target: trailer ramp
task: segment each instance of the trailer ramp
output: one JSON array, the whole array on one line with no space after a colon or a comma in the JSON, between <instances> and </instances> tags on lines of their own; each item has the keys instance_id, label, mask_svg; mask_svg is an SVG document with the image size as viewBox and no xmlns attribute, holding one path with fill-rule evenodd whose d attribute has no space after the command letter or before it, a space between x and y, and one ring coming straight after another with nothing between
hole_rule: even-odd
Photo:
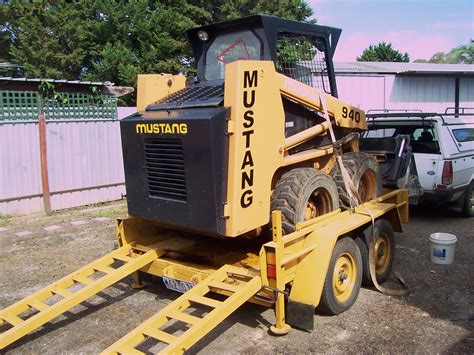
<instances>
[{"instance_id":1,"label":"trailer ramp","mask_svg":"<svg viewBox=\"0 0 474 355\"><path fill-rule=\"evenodd\" d=\"M101 353L104 354L141 354L145 353L136 348L151 338L155 342L166 346L158 353L163 354L178 354L182 353L193 345L258 292L262 287L261 276L249 276L248 270L230 265L225 265L192 288L114 344ZM204 305L213 310L201 317L184 312L193 308L193 304ZM172 324L177 321L187 324L188 328L178 336L166 331L173 328ZM206 297L206 293L218 290L228 295L224 301Z\"/></svg>"},{"instance_id":2,"label":"trailer ramp","mask_svg":"<svg viewBox=\"0 0 474 355\"><path fill-rule=\"evenodd\" d=\"M150 250L143 253L134 249L130 246L123 246L39 291L16 303L0 311L0 327L8 329L0 333L0 350L57 317L87 299L150 263L158 257L157 250Z\"/></svg>"}]
</instances>

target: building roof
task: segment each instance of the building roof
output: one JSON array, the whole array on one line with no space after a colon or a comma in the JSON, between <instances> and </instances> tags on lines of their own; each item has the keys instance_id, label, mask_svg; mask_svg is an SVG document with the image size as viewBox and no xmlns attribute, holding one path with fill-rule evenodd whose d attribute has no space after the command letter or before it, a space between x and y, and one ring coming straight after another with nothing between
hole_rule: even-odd
<instances>
[{"instance_id":1,"label":"building roof","mask_svg":"<svg viewBox=\"0 0 474 355\"><path fill-rule=\"evenodd\" d=\"M55 83L69 84L76 85L85 85L106 86L112 86L115 84L108 81L103 82L87 81L74 80L56 79L29 78L22 78L4 77L0 76L0 81L24 82L29 82L34 83L44 81Z\"/></svg>"},{"instance_id":2,"label":"building roof","mask_svg":"<svg viewBox=\"0 0 474 355\"><path fill-rule=\"evenodd\" d=\"M42 81L50 82L55 84L59 91L63 91L76 92L74 91L84 92L88 91L91 85L99 87L103 94L112 94L118 97L125 95L134 91L134 87L120 86L115 86L114 83L107 81L102 82L98 81L84 81L76 80L54 79L30 78L22 78L4 77L0 76L0 90L36 91L38 88L38 84Z\"/></svg>"},{"instance_id":3,"label":"building roof","mask_svg":"<svg viewBox=\"0 0 474 355\"><path fill-rule=\"evenodd\" d=\"M474 75L474 64L447 64L425 63L384 62L334 62L334 65L336 74L352 74L356 73L377 74L416 74L425 75L430 74L434 75L447 74L452 75L457 74L470 75Z\"/></svg>"}]
</instances>

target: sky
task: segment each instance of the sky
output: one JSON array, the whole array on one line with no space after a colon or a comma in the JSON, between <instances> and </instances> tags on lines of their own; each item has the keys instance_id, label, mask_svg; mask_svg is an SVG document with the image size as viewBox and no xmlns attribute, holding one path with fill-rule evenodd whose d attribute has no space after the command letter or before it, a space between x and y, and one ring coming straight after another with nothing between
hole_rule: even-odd
<instances>
[{"instance_id":1,"label":"sky","mask_svg":"<svg viewBox=\"0 0 474 355\"><path fill-rule=\"evenodd\" d=\"M317 20L318 24L341 28L342 32L334 57L334 61L355 61L357 56L371 44L376 44L383 41L391 43L394 48L404 53L408 52L411 61L418 59L429 59L435 52L449 52L452 48L469 43L470 39L474 39L474 0L330 0L307 0L314 12L314 16Z\"/></svg>"}]
</instances>

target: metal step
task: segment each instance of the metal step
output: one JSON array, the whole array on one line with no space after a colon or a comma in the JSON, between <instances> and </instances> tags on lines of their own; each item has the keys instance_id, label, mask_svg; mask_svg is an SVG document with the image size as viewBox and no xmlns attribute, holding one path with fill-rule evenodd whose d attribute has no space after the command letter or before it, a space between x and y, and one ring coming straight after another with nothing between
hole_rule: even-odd
<instances>
[{"instance_id":1,"label":"metal step","mask_svg":"<svg viewBox=\"0 0 474 355\"><path fill-rule=\"evenodd\" d=\"M248 270L227 265L221 268L161 310L156 314L101 353L103 354L144 354L136 348L151 338L156 342L167 344L159 354L182 353L189 348L203 337L244 303L261 290L262 284L260 276L248 276ZM185 313L188 308L194 308L196 303L212 309L202 317ZM178 335L165 331L172 328L172 325L176 320L189 325L188 329ZM229 294L222 302L205 296L207 293L216 290L223 290Z\"/></svg>"},{"instance_id":2,"label":"metal step","mask_svg":"<svg viewBox=\"0 0 474 355\"><path fill-rule=\"evenodd\" d=\"M144 253L139 253L128 246L123 246L52 284L16 303L0 311L0 325L10 324L12 328L0 333L0 350L57 317L82 302L125 277L150 263L158 257L157 250L150 250ZM113 264L119 260L124 264L114 268Z\"/></svg>"}]
</instances>

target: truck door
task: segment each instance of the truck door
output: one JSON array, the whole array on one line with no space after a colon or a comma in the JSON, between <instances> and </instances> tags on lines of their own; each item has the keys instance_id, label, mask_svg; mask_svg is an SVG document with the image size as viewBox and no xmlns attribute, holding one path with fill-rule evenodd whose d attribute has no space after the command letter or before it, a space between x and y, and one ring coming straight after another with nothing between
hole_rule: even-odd
<instances>
[{"instance_id":1,"label":"truck door","mask_svg":"<svg viewBox=\"0 0 474 355\"><path fill-rule=\"evenodd\" d=\"M441 183L441 173L442 167L440 163L442 158L441 155L437 130L433 127L428 126L424 127L415 128L410 135L411 143L419 180L421 185L424 190L433 191L437 183Z\"/></svg>"},{"instance_id":2,"label":"truck door","mask_svg":"<svg viewBox=\"0 0 474 355\"><path fill-rule=\"evenodd\" d=\"M451 135L454 139L451 143L456 145L454 146L451 151L458 151L459 153L454 154L453 175L453 186L464 186L470 183L474 176L474 129L473 125L469 126L465 126L454 126L449 128Z\"/></svg>"}]
</instances>

